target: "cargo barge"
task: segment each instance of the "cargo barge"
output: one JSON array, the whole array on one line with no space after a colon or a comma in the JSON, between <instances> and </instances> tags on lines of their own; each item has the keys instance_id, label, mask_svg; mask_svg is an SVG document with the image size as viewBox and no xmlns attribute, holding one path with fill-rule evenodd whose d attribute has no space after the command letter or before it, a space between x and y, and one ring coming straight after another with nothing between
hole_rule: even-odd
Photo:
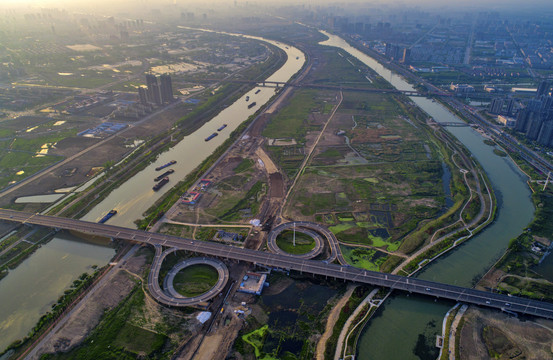
<instances>
[{"instance_id":1,"label":"cargo barge","mask_svg":"<svg viewBox=\"0 0 553 360\"><path fill-rule=\"evenodd\" d=\"M248 109L249 109L256 105L256 102L254 102L248 105Z\"/></svg>"},{"instance_id":2,"label":"cargo barge","mask_svg":"<svg viewBox=\"0 0 553 360\"><path fill-rule=\"evenodd\" d=\"M117 214L117 212L116 210L112 210L108 212L103 218L98 221L98 223L102 224L104 223L112 217Z\"/></svg>"},{"instance_id":3,"label":"cargo barge","mask_svg":"<svg viewBox=\"0 0 553 360\"><path fill-rule=\"evenodd\" d=\"M168 177L164 177L160 182L154 185L152 189L155 191L157 191L162 187L169 182L169 178Z\"/></svg>"},{"instance_id":4,"label":"cargo barge","mask_svg":"<svg viewBox=\"0 0 553 360\"><path fill-rule=\"evenodd\" d=\"M262 89L257 89L255 93L256 94L258 94L261 90Z\"/></svg>"},{"instance_id":5,"label":"cargo barge","mask_svg":"<svg viewBox=\"0 0 553 360\"><path fill-rule=\"evenodd\" d=\"M247 95L245 100L247 101L245 102L249 101L250 97L248 96Z\"/></svg>"},{"instance_id":6,"label":"cargo barge","mask_svg":"<svg viewBox=\"0 0 553 360\"><path fill-rule=\"evenodd\" d=\"M154 181L156 181L156 182L173 173L174 173L175 170L173 169L171 169L167 171L155 178Z\"/></svg>"},{"instance_id":7,"label":"cargo barge","mask_svg":"<svg viewBox=\"0 0 553 360\"><path fill-rule=\"evenodd\" d=\"M214 133L204 139L206 142L209 141L215 137L218 136L218 133Z\"/></svg>"},{"instance_id":8,"label":"cargo barge","mask_svg":"<svg viewBox=\"0 0 553 360\"><path fill-rule=\"evenodd\" d=\"M217 129L217 131L221 131L228 126L226 125L228 124L223 124L222 126Z\"/></svg>"},{"instance_id":9,"label":"cargo barge","mask_svg":"<svg viewBox=\"0 0 553 360\"><path fill-rule=\"evenodd\" d=\"M155 168L156 171L159 171L176 163L176 161L174 160L171 161L165 164Z\"/></svg>"}]
</instances>

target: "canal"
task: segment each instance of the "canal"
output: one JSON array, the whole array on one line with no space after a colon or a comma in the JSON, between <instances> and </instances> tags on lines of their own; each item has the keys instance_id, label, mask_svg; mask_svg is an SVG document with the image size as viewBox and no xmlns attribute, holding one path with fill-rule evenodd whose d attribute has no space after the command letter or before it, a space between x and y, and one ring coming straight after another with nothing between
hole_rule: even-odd
<instances>
[{"instance_id":1,"label":"canal","mask_svg":"<svg viewBox=\"0 0 553 360\"><path fill-rule=\"evenodd\" d=\"M40 318L79 275L86 271L90 271L92 265L104 266L115 253L108 243L103 245L86 243L71 235L55 236L52 241L43 246L0 281L0 351L16 340L23 338L32 328ZM106 223L135 228L134 221L141 218L143 213L168 190L196 167L229 137L230 133L246 120L273 97L276 92L273 88L258 87L251 90L192 134L186 137L169 150L159 156L157 160L116 189L81 219L96 222L112 209L117 210L117 214ZM265 80L271 81L286 82L301 69L305 62L305 55L298 49L292 46L258 37L235 34L227 34L250 38L254 40L267 42L283 50L287 56L286 62ZM176 171L170 175L170 183L158 191L153 191L154 179L161 173L154 169L172 160L178 161L172 168ZM228 124L217 136L208 142L203 140L224 124ZM256 102L255 106L247 108L252 102Z\"/></svg>"},{"instance_id":2,"label":"canal","mask_svg":"<svg viewBox=\"0 0 553 360\"><path fill-rule=\"evenodd\" d=\"M516 237L531 220L533 216L534 209L525 177L508 158L503 158L493 154L493 148L484 144L482 136L470 127L452 127L447 130L460 140L485 170L490 180L498 201L498 209L495 221L480 233L452 252L426 267L424 271L417 275L420 278L463 286L472 286L475 279L484 274L505 250L510 239ZM357 349L358 359L403 359L418 359L425 356L424 345L435 343L435 335L441 333L442 318L453 303L440 301L428 297L410 296L395 293L378 311L362 332ZM410 84L367 55L351 46L344 40L339 37L323 32L329 39L321 44L339 48L360 60L397 88L401 90L414 90ZM460 122L461 120L440 104L421 97L414 97L410 99L438 122Z\"/></svg>"}]
</instances>

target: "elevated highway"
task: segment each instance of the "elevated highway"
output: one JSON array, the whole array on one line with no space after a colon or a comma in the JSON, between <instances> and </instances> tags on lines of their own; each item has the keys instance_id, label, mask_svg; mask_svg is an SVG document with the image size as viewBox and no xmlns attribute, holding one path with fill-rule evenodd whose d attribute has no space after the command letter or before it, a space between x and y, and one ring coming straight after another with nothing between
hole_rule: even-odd
<instances>
[{"instance_id":1,"label":"elevated highway","mask_svg":"<svg viewBox=\"0 0 553 360\"><path fill-rule=\"evenodd\" d=\"M425 280L363 270L346 265L338 265L320 261L301 259L285 255L239 248L221 244L199 241L105 224L101 224L72 219L21 212L13 210L0 209L0 219L10 221L76 231L96 235L179 249L201 254L209 255L225 259L230 259L264 265L270 267L297 271L304 273L317 275L393 289L416 293L494 308L524 314L553 319L553 304L518 297L514 297Z\"/></svg>"},{"instance_id":2,"label":"elevated highway","mask_svg":"<svg viewBox=\"0 0 553 360\"><path fill-rule=\"evenodd\" d=\"M227 284L229 278L229 274L228 270L224 264L218 260L206 258L196 258L185 260L173 267L167 275L164 281L164 288L162 289L159 283L159 277L163 260L172 253L178 250L178 248L171 248L164 251L161 245L154 245L156 252L152 263L152 267L148 277L148 286L151 296L161 303L170 306L176 307L193 306L198 305L211 299L221 292ZM218 281L210 290L200 295L193 297L187 297L183 296L176 291L173 286L174 279L178 272L186 267L197 264L203 264L212 266L218 271Z\"/></svg>"},{"instance_id":3,"label":"elevated highway","mask_svg":"<svg viewBox=\"0 0 553 360\"><path fill-rule=\"evenodd\" d=\"M228 79L223 81L225 82L254 85L258 87L279 88L289 87L306 88L311 88L325 90L347 91L360 92L390 94L401 94L412 97L428 97L432 96L447 97L451 97L453 94L438 90L422 93L417 91L392 89L386 89L363 86L354 87L354 86L331 85L297 82L260 81L240 79ZM195 80L195 82L200 83L202 82L207 83L221 82L221 79L205 79L201 80Z\"/></svg>"}]
</instances>

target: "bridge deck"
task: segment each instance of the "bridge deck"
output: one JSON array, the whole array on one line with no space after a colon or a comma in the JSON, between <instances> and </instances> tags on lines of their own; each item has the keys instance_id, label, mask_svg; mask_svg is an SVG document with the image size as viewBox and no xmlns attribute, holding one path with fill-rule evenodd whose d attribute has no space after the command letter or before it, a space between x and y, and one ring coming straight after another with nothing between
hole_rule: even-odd
<instances>
[{"instance_id":1,"label":"bridge deck","mask_svg":"<svg viewBox=\"0 0 553 360\"><path fill-rule=\"evenodd\" d=\"M12 210L0 209L0 219L55 228L71 230L108 237L141 242L153 245L160 245L218 257L260 264L267 266L280 268L352 281L383 287L428 295L468 303L553 319L553 304L544 302L509 296L419 279L375 272L360 269L345 265L328 264L322 261L306 260L284 255L238 248L221 244L199 241L105 224L101 224L72 219L41 215L22 212Z\"/></svg>"}]
</instances>

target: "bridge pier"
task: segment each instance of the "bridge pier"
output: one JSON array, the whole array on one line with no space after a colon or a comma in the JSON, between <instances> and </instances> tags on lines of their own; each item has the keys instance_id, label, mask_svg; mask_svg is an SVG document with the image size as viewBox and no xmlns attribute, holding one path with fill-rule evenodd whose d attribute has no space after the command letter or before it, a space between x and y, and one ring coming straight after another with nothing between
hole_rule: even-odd
<instances>
[{"instance_id":1,"label":"bridge pier","mask_svg":"<svg viewBox=\"0 0 553 360\"><path fill-rule=\"evenodd\" d=\"M353 281L405 291L409 297L411 293L422 294L426 296L433 296L436 300L443 298L475 304L544 318L553 319L553 305L542 301L523 299L515 296L509 297L505 295L413 278L408 278L396 275L377 273L316 260L302 260L301 264L294 258L288 255L269 255L263 252L241 249L221 244L204 244L200 241L196 242L191 239L184 239L177 237L114 226L83 221L67 218L59 218L5 209L0 209L0 219L21 222L28 226L33 225L53 228L57 231L64 230L72 230L97 235L101 235L107 238L114 236L118 239L153 245L156 251L154 261L156 265L150 273L149 282L159 274L158 264L170 253L179 250L187 251L204 256L218 256L230 258L241 258L243 263L255 259L261 259L258 265L287 266L296 269L301 268L301 274L305 268L306 274L324 275L328 278L337 280L338 276L344 281ZM169 306L173 306L175 302L168 301ZM156 288L159 296L163 295L160 290ZM256 267L257 262L252 261Z\"/></svg>"}]
</instances>

